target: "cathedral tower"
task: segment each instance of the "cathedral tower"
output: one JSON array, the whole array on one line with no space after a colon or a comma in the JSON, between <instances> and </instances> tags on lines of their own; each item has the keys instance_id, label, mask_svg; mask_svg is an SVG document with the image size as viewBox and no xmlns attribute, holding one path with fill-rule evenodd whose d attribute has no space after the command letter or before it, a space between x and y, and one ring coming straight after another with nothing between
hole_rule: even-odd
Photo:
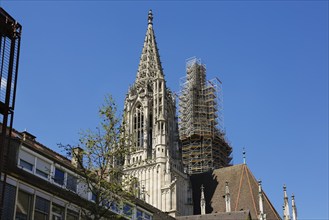
<instances>
[{"instance_id":1,"label":"cathedral tower","mask_svg":"<svg viewBox=\"0 0 329 220\"><path fill-rule=\"evenodd\" d=\"M124 169L125 173L136 177L139 181L139 196L148 203L165 212L169 213L173 216L192 214L192 202L189 178L183 171L181 156L181 150L178 138L178 130L175 99L171 91L167 88L154 33L153 26L153 15L150 9L148 16L148 25L139 65L135 82L129 90L125 100L124 113L124 118L126 125L126 130L131 138L134 150L125 158Z\"/></svg>"},{"instance_id":2,"label":"cathedral tower","mask_svg":"<svg viewBox=\"0 0 329 220\"><path fill-rule=\"evenodd\" d=\"M179 98L180 126L179 130L182 147L182 153L183 161L186 171L190 174L194 174L203 173L215 169L221 168L229 165L232 158L230 156L232 151L231 147L225 138L225 133L223 129L222 104L222 92L221 81L217 78L210 80L206 80L206 66L202 63L200 59L192 58L186 62L186 78L182 79L181 90Z\"/></svg>"}]
</instances>

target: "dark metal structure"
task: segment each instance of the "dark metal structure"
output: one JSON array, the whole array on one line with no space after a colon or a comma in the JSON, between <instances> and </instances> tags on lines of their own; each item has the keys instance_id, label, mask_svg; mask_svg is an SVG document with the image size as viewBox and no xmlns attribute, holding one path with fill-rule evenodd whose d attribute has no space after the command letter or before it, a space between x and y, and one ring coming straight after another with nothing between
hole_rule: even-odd
<instances>
[{"instance_id":1,"label":"dark metal structure","mask_svg":"<svg viewBox=\"0 0 329 220\"><path fill-rule=\"evenodd\" d=\"M14 111L17 80L19 57L21 34L22 26L2 8L0 8L0 127L0 178L1 176L0 183L6 183L6 174L7 154L10 143L9 144L13 122ZM6 184L0 184L0 219L1 219L5 193L5 188Z\"/></svg>"}]
</instances>

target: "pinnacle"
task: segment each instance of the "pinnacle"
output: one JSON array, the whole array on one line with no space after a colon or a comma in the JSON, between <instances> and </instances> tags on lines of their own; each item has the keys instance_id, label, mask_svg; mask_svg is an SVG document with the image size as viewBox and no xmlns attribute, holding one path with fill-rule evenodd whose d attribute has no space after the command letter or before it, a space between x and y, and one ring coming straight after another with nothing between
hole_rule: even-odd
<instances>
[{"instance_id":1,"label":"pinnacle","mask_svg":"<svg viewBox=\"0 0 329 220\"><path fill-rule=\"evenodd\" d=\"M148 15L148 25L141 56L136 79L136 83L141 81L148 80L152 80L157 77L163 77L163 72L160 60L160 58L158 50L154 32L153 27L153 15L152 10L149 10Z\"/></svg>"}]
</instances>

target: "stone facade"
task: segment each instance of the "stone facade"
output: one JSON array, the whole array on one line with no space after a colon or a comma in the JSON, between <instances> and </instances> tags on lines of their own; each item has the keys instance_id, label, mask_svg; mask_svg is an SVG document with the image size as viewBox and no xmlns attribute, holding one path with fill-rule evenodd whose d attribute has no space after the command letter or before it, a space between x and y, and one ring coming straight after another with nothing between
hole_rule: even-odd
<instances>
[{"instance_id":1,"label":"stone facade","mask_svg":"<svg viewBox=\"0 0 329 220\"><path fill-rule=\"evenodd\" d=\"M132 148L130 155L125 158L124 167L125 172L137 178L139 183L139 196L148 203L165 212L169 212L171 216L187 215L192 214L192 193L189 178L183 171L181 155L181 149L178 138L178 129L175 99L171 91L166 87L166 83L163 72L153 29L153 16L150 10L148 17L148 26L135 82L129 90L125 100L124 113L124 119L126 130L131 138L131 143L129 144Z\"/></svg>"}]
</instances>

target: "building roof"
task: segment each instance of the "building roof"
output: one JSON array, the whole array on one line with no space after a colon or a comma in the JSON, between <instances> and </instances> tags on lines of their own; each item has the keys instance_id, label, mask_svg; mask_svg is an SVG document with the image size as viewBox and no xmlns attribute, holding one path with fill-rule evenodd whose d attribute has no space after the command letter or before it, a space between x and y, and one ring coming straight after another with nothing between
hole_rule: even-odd
<instances>
[{"instance_id":1,"label":"building roof","mask_svg":"<svg viewBox=\"0 0 329 220\"><path fill-rule=\"evenodd\" d=\"M30 148L30 149L39 153L49 159L55 161L65 167L72 170L76 170L76 168L72 165L71 160L47 147L36 140L36 136L26 131L20 132L14 129L12 131L12 135L13 139L16 139L21 141L24 145L26 147Z\"/></svg>"},{"instance_id":2,"label":"building roof","mask_svg":"<svg viewBox=\"0 0 329 220\"><path fill-rule=\"evenodd\" d=\"M246 220L251 219L249 210L245 210L243 211L229 212L215 213L203 215L199 215L187 216L176 217L177 220Z\"/></svg>"},{"instance_id":3,"label":"building roof","mask_svg":"<svg viewBox=\"0 0 329 220\"><path fill-rule=\"evenodd\" d=\"M258 182L249 169L246 164L241 164L228 167L217 169L212 172L192 176L193 198L195 207L194 211L195 215L200 213L200 207L197 206L200 204L200 188L203 183L205 192L206 206L206 213L218 213L225 212L226 208L226 205L224 197L225 193L225 184L228 182L230 194L231 211L237 211L250 210L250 212L252 219L258 219L259 212L258 189ZM265 193L263 193L264 201L264 211L267 216L267 219L281 219L279 215L268 198Z\"/></svg>"}]
</instances>

